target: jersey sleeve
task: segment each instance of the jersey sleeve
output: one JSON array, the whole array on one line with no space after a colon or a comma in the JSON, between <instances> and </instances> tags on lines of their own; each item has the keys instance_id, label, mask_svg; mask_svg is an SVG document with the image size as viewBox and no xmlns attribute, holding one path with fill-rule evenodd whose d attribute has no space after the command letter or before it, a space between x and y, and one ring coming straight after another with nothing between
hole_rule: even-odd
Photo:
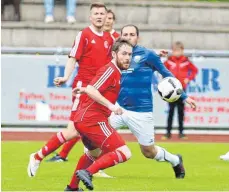
<instances>
[{"instance_id":1,"label":"jersey sleeve","mask_svg":"<svg viewBox=\"0 0 229 192\"><path fill-rule=\"evenodd\" d=\"M100 92L102 92L109 88L109 87L113 85L114 79L114 69L108 65L108 66L103 67L99 69L96 75L93 79L93 80L88 84L93 86Z\"/></svg>"},{"instance_id":2,"label":"jersey sleeve","mask_svg":"<svg viewBox=\"0 0 229 192\"><path fill-rule=\"evenodd\" d=\"M149 51L148 54L147 60L147 64L153 69L156 68L157 71L164 77L174 77L172 73L168 70L162 62L159 55L158 55L154 52L153 51Z\"/></svg>"},{"instance_id":3,"label":"jersey sleeve","mask_svg":"<svg viewBox=\"0 0 229 192\"><path fill-rule=\"evenodd\" d=\"M149 51L148 53L147 62L149 66L153 69L153 68L157 68L156 69L164 78L167 77L174 77L174 76L165 66L162 62L159 55L158 56L155 52ZM181 99L184 100L188 97L187 96L185 92L183 90L182 96L181 94Z\"/></svg>"},{"instance_id":4,"label":"jersey sleeve","mask_svg":"<svg viewBox=\"0 0 229 192\"><path fill-rule=\"evenodd\" d=\"M84 36L83 31L80 31L77 35L74 41L74 43L69 55L69 57L73 57L77 59L75 60L80 60L80 59L82 55L87 42L86 41L85 37Z\"/></svg>"}]
</instances>

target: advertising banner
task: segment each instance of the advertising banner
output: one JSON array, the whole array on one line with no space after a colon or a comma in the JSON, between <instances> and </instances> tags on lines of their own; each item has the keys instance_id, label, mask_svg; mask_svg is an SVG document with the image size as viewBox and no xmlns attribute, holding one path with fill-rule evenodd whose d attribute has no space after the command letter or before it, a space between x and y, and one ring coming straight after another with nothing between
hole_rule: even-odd
<instances>
[{"instance_id":1,"label":"advertising banner","mask_svg":"<svg viewBox=\"0 0 229 192\"><path fill-rule=\"evenodd\" d=\"M66 125L68 121L71 108L71 86L73 78L77 73L77 68L68 82L60 88L55 87L53 83L53 79L58 76L63 76L64 72L64 68L67 60L67 56L61 56L55 55L51 56L31 55L2 55L1 61L2 65L2 124L27 125L54 125L52 126ZM187 90L187 94L193 97L197 102L197 110L193 111L187 104L185 108L185 126L196 128L200 127L229 128L229 75L228 71L229 67L229 58L204 58L192 58L193 63L198 67L199 72L195 80L190 83ZM154 96L154 106L155 126L165 127L166 125L168 110L168 104L160 99L159 95L155 91ZM177 118L174 116L174 125L177 125Z\"/></svg>"}]
</instances>

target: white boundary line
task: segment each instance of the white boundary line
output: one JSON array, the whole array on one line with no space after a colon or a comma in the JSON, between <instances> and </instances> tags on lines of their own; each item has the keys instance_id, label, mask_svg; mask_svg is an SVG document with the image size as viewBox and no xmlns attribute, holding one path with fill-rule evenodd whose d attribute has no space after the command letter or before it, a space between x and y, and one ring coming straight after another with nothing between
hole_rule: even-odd
<instances>
[{"instance_id":1,"label":"white boundary line","mask_svg":"<svg viewBox=\"0 0 229 192\"><path fill-rule=\"evenodd\" d=\"M1 128L1 132L58 132L62 130L64 128L36 128L30 127L32 128ZM215 131L217 130L185 130L185 134L189 134L204 135L228 135L228 141L229 139L229 132L228 130L222 131L224 130ZM166 132L165 128L164 130L155 130L155 134L165 134ZM132 132L129 130L118 130L118 132L124 134L128 134ZM174 134L178 134L178 130L175 130L171 132Z\"/></svg>"}]
</instances>

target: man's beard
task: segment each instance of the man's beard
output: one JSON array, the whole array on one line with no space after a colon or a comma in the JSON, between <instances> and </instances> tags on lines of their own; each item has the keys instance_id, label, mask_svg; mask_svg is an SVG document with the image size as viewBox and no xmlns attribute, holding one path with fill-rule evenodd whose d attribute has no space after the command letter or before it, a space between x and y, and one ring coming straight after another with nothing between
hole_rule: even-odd
<instances>
[{"instance_id":1,"label":"man's beard","mask_svg":"<svg viewBox=\"0 0 229 192\"><path fill-rule=\"evenodd\" d=\"M128 63L123 63L123 64L119 62L117 62L117 65L120 70L127 70L129 68L122 67Z\"/></svg>"}]
</instances>

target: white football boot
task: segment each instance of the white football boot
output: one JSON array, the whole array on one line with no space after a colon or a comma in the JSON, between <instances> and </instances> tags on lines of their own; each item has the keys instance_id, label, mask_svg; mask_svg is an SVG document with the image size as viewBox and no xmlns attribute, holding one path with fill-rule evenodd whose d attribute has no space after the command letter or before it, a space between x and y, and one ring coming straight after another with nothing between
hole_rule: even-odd
<instances>
[{"instance_id":1,"label":"white football boot","mask_svg":"<svg viewBox=\"0 0 229 192\"><path fill-rule=\"evenodd\" d=\"M229 161L229 153L228 151L225 155L221 155L220 158L222 160Z\"/></svg>"},{"instance_id":2,"label":"white football boot","mask_svg":"<svg viewBox=\"0 0 229 192\"><path fill-rule=\"evenodd\" d=\"M27 172L29 177L33 177L35 176L41 162L41 161L35 159L34 157L35 153L32 153L30 156L29 163L27 168Z\"/></svg>"}]
</instances>

